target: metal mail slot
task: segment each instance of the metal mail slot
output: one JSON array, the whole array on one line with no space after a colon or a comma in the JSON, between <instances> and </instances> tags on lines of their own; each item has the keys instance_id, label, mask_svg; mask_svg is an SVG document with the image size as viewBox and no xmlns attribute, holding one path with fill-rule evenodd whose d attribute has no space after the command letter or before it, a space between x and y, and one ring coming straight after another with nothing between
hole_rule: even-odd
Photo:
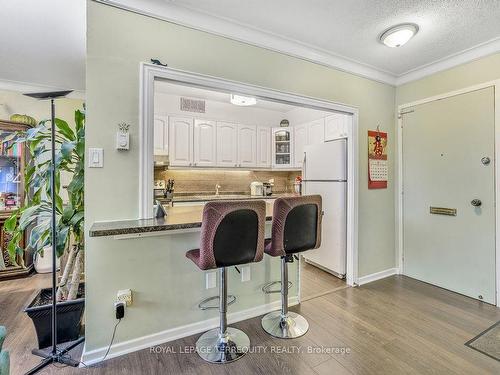
<instances>
[{"instance_id":1,"label":"metal mail slot","mask_svg":"<svg viewBox=\"0 0 500 375\"><path fill-rule=\"evenodd\" d=\"M442 215L453 216L457 216L457 209L452 208L434 207L431 206L430 209L430 213L433 214Z\"/></svg>"}]
</instances>

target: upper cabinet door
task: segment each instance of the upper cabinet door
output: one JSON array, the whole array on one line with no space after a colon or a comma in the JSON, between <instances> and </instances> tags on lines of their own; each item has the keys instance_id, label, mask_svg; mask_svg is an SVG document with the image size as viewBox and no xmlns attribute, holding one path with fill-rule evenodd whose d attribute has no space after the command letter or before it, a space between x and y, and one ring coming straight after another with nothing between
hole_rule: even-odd
<instances>
[{"instance_id":1,"label":"upper cabinet door","mask_svg":"<svg viewBox=\"0 0 500 375\"><path fill-rule=\"evenodd\" d=\"M257 164L257 130L256 126L243 125L239 125L238 130L238 167L255 167Z\"/></svg>"},{"instance_id":2,"label":"upper cabinet door","mask_svg":"<svg viewBox=\"0 0 500 375\"><path fill-rule=\"evenodd\" d=\"M154 155L168 155L168 116L154 116Z\"/></svg>"},{"instance_id":3,"label":"upper cabinet door","mask_svg":"<svg viewBox=\"0 0 500 375\"><path fill-rule=\"evenodd\" d=\"M258 126L257 129L257 166L260 167L267 168L271 167L271 128L262 126Z\"/></svg>"},{"instance_id":4,"label":"upper cabinet door","mask_svg":"<svg viewBox=\"0 0 500 375\"><path fill-rule=\"evenodd\" d=\"M352 125L352 115L340 113L336 113L329 116L325 119L325 141L328 141L336 139L344 138L348 136L349 129Z\"/></svg>"},{"instance_id":5,"label":"upper cabinet door","mask_svg":"<svg viewBox=\"0 0 500 375\"><path fill-rule=\"evenodd\" d=\"M216 130L217 140L216 142L217 146L217 166L230 167L238 167L238 154L237 150L238 140L238 125L233 123L221 122L217 122L217 132Z\"/></svg>"},{"instance_id":6,"label":"upper cabinet door","mask_svg":"<svg viewBox=\"0 0 500 375\"><path fill-rule=\"evenodd\" d=\"M289 168L293 167L294 143L293 134L293 128L283 127L278 128L272 128L272 168Z\"/></svg>"},{"instance_id":7,"label":"upper cabinet door","mask_svg":"<svg viewBox=\"0 0 500 375\"><path fill-rule=\"evenodd\" d=\"M169 117L169 162L171 166L193 166L193 119L186 117Z\"/></svg>"},{"instance_id":8,"label":"upper cabinet door","mask_svg":"<svg viewBox=\"0 0 500 375\"><path fill-rule=\"evenodd\" d=\"M194 124L194 166L199 167L212 167L216 165L216 122L207 120L195 119Z\"/></svg>"},{"instance_id":9,"label":"upper cabinet door","mask_svg":"<svg viewBox=\"0 0 500 375\"><path fill-rule=\"evenodd\" d=\"M302 124L294 127L295 138L294 136L294 165L297 167L302 167L303 165L304 153L304 149L306 145L308 145L308 124Z\"/></svg>"},{"instance_id":10,"label":"upper cabinet door","mask_svg":"<svg viewBox=\"0 0 500 375\"><path fill-rule=\"evenodd\" d=\"M319 144L324 142L325 140L325 123L324 119L319 119L314 121L313 121L308 124L308 144Z\"/></svg>"}]
</instances>

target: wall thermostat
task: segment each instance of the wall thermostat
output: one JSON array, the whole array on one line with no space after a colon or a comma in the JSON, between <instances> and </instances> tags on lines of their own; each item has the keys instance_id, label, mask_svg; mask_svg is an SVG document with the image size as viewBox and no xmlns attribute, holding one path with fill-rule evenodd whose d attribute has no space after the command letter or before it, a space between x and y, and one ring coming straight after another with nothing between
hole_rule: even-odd
<instances>
[{"instance_id":1,"label":"wall thermostat","mask_svg":"<svg viewBox=\"0 0 500 375\"><path fill-rule=\"evenodd\" d=\"M129 150L130 146L130 139L128 130L129 130L130 125L125 123L121 123L117 126L119 126L119 131L117 132L116 139L116 149L119 150Z\"/></svg>"}]
</instances>

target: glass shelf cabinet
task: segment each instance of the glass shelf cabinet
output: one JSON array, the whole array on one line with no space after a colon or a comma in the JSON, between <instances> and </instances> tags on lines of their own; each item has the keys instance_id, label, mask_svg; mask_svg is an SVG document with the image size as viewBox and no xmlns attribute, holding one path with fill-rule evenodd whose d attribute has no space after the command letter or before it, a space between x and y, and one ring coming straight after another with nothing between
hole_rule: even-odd
<instances>
[{"instance_id":1,"label":"glass shelf cabinet","mask_svg":"<svg viewBox=\"0 0 500 375\"><path fill-rule=\"evenodd\" d=\"M272 168L291 168L293 165L293 128L287 128L281 127L279 128L273 128L272 133Z\"/></svg>"},{"instance_id":2,"label":"glass shelf cabinet","mask_svg":"<svg viewBox=\"0 0 500 375\"><path fill-rule=\"evenodd\" d=\"M0 259L0 279L12 278L26 275L30 273L32 269L32 255L25 251L24 263L26 268L15 265L11 260L8 253L7 246L10 240L10 235L4 231L4 225L7 218L17 209L23 205L25 197L24 190L24 178L26 159L26 154L25 145L16 143L14 140L9 141L5 140L14 133L28 129L29 125L0 120L0 246L2 259ZM20 243L23 245L24 241Z\"/></svg>"}]
</instances>

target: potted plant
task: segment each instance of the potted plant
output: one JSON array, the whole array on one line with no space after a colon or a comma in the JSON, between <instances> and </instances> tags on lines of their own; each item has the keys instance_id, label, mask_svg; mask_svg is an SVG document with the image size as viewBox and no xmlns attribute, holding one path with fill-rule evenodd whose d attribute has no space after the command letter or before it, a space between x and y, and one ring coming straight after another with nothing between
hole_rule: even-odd
<instances>
[{"instance_id":1,"label":"potted plant","mask_svg":"<svg viewBox=\"0 0 500 375\"><path fill-rule=\"evenodd\" d=\"M57 149L55 170L56 174L56 202L57 234L56 253L58 257L65 260L62 273L56 293L57 303L58 328L57 337L59 343L78 339L81 328L81 323L84 307L84 284L80 282L83 271L84 249L84 166L85 140L85 113L77 109L75 113L75 125L74 130L62 119L55 119ZM8 245L9 256L14 262L25 251L20 245L24 231L29 232L26 247L36 253L41 252L50 244L51 233L50 166L50 120L41 121L37 126L11 136L19 143L25 142L30 156L25 172L25 193L28 197L23 206L13 213L5 223L5 229L12 237ZM52 289L48 288L40 291L25 310L33 321L37 333L39 349L49 346L51 341L51 307ZM61 191L61 176L63 172L71 175L71 180L67 188L68 200L64 203Z\"/></svg>"}]
</instances>

